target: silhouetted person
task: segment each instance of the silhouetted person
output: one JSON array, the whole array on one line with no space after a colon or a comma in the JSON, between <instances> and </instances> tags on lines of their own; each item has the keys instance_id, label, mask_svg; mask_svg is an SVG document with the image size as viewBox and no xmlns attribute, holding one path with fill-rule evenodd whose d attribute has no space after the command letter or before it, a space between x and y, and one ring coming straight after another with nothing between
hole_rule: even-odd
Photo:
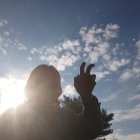
<instances>
[{"instance_id":1,"label":"silhouetted person","mask_svg":"<svg viewBox=\"0 0 140 140\"><path fill-rule=\"evenodd\" d=\"M95 84L96 75L90 75L90 70L95 65L90 64L87 68L85 73L84 70L85 63L82 63L80 70L80 75L74 78L74 85L82 100L83 106L83 112L78 115L68 110L59 107L58 97L60 96L62 92L59 72L52 66L44 65L40 65L33 70L30 75L25 88L25 94L27 99L25 103L19 106L15 109L10 109L3 113L0 118L0 140L90 140L99 137L101 132L103 128L103 123L101 115L100 108L98 101L96 97L92 95L92 92L96 83Z\"/></svg>"}]
</instances>

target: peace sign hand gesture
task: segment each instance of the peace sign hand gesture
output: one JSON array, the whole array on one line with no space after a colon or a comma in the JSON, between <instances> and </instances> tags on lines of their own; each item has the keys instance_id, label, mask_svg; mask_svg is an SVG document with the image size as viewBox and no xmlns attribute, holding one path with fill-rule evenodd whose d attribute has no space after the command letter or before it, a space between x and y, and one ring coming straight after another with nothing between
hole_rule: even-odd
<instances>
[{"instance_id":1,"label":"peace sign hand gesture","mask_svg":"<svg viewBox=\"0 0 140 140\"><path fill-rule=\"evenodd\" d=\"M86 72L84 72L84 68L86 63L84 62L83 62L80 67L80 75L79 75L75 77L74 78L74 86L77 91L80 95L82 99L88 98L88 97L92 95L92 90L93 92L94 86L96 85L95 78L96 80L96 76L95 74L91 75L90 72L91 70L94 66L94 64L89 64L87 67Z\"/></svg>"}]
</instances>

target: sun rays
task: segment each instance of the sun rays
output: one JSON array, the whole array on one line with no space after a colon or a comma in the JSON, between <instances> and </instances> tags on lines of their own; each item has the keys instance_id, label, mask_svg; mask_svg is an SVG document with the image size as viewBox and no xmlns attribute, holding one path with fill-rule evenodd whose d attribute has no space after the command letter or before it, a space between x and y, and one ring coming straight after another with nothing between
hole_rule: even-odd
<instances>
[{"instance_id":1,"label":"sun rays","mask_svg":"<svg viewBox=\"0 0 140 140\"><path fill-rule=\"evenodd\" d=\"M7 76L9 77L0 78L0 113L1 113L6 110L6 109L15 107L20 104L24 102L25 98L24 96L24 92L25 80L21 79L18 79L12 76Z\"/></svg>"}]
</instances>

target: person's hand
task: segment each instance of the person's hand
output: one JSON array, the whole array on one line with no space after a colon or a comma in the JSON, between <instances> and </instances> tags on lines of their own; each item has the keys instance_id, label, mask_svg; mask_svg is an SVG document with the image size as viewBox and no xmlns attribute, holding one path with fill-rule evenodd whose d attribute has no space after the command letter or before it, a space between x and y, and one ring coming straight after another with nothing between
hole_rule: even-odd
<instances>
[{"instance_id":1,"label":"person's hand","mask_svg":"<svg viewBox=\"0 0 140 140\"><path fill-rule=\"evenodd\" d=\"M91 70L94 66L94 64L89 64L87 67L86 71L84 71L84 68L86 63L84 62L83 62L80 67L80 75L79 75L75 77L74 78L74 86L78 93L79 93L82 99L87 98L92 95L92 90L93 92L94 86L96 85L95 78L96 80L96 76L95 74L91 75L90 72Z\"/></svg>"}]
</instances>

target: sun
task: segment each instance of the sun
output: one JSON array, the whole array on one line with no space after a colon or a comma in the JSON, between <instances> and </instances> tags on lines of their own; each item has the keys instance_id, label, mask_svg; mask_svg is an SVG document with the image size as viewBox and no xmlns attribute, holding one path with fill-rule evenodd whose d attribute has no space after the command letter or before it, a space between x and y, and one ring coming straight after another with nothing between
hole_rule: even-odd
<instances>
[{"instance_id":1,"label":"sun","mask_svg":"<svg viewBox=\"0 0 140 140\"><path fill-rule=\"evenodd\" d=\"M24 102L25 98L24 94L25 80L21 79L16 79L15 77L9 76L11 77L1 78L0 81L0 113L4 112L5 110L9 108L13 108Z\"/></svg>"}]
</instances>

